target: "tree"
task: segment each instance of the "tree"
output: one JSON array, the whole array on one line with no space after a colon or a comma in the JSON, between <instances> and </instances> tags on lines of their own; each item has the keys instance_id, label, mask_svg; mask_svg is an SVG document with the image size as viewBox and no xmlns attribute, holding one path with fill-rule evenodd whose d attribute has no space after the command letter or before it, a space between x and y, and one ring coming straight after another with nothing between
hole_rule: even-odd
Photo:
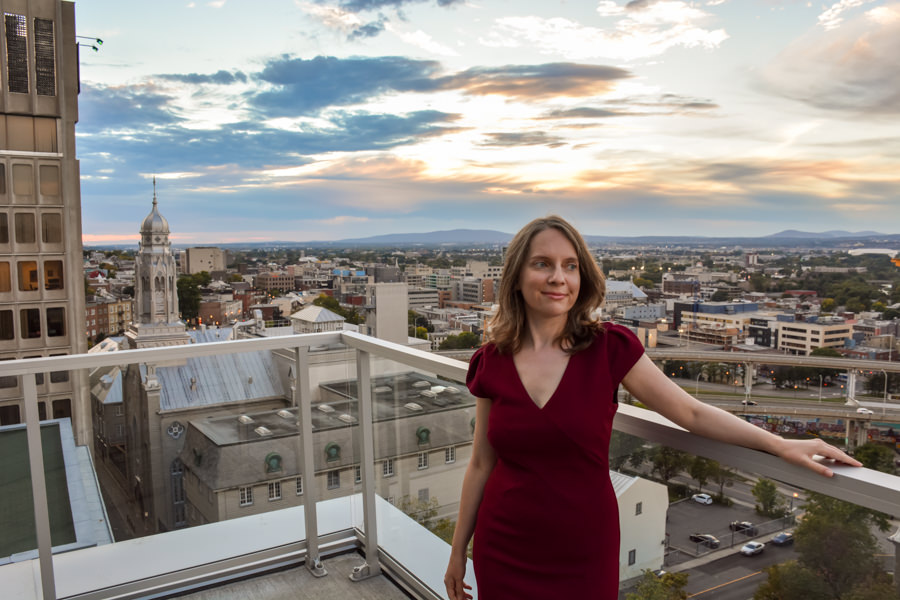
<instances>
[{"instance_id":1,"label":"tree","mask_svg":"<svg viewBox=\"0 0 900 600\"><path fill-rule=\"evenodd\" d=\"M243 276L238 273L233 273L228 276L227 282L240 282L244 281Z\"/></svg>"},{"instance_id":2,"label":"tree","mask_svg":"<svg viewBox=\"0 0 900 600\"><path fill-rule=\"evenodd\" d=\"M723 466L717 462L714 462L711 469L710 478L711 481L718 485L719 491L717 496L720 500L724 498L724 487L730 487L733 485L736 474L731 470Z\"/></svg>"},{"instance_id":3,"label":"tree","mask_svg":"<svg viewBox=\"0 0 900 600\"><path fill-rule=\"evenodd\" d=\"M628 464L636 468L640 466L646 459L646 453L644 450L644 442L641 438L613 430L610 442L610 468L619 471Z\"/></svg>"},{"instance_id":4,"label":"tree","mask_svg":"<svg viewBox=\"0 0 900 600\"><path fill-rule=\"evenodd\" d=\"M657 446L650 451L649 459L652 464L653 473L655 472L667 483L676 475L686 468L690 459L688 454L682 451L666 446Z\"/></svg>"},{"instance_id":5,"label":"tree","mask_svg":"<svg viewBox=\"0 0 900 600\"><path fill-rule=\"evenodd\" d=\"M416 327L415 330L415 337L420 339L424 339L427 340L428 338L428 332L426 328L424 327Z\"/></svg>"},{"instance_id":6,"label":"tree","mask_svg":"<svg viewBox=\"0 0 900 600\"><path fill-rule=\"evenodd\" d=\"M475 334L470 332L463 332L457 335L450 335L443 341L439 347L439 350L444 350L467 349L476 348L480 343L479 337Z\"/></svg>"},{"instance_id":7,"label":"tree","mask_svg":"<svg viewBox=\"0 0 900 600\"><path fill-rule=\"evenodd\" d=\"M862 463L864 467L895 475L896 470L894 464L894 452L889 448L879 444L871 443L867 443L858 447L854 453L854 457Z\"/></svg>"},{"instance_id":8,"label":"tree","mask_svg":"<svg viewBox=\"0 0 900 600\"><path fill-rule=\"evenodd\" d=\"M193 275L184 275L179 277L176 284L178 300L178 305L184 320L192 320L198 317L201 296L200 287Z\"/></svg>"},{"instance_id":9,"label":"tree","mask_svg":"<svg viewBox=\"0 0 900 600\"><path fill-rule=\"evenodd\" d=\"M442 539L449 544L452 543L452 539L455 525L450 519L445 518L437 519L439 504L436 497L432 497L427 501L417 499L413 501L408 495L401 498L398 507L405 513L427 529Z\"/></svg>"},{"instance_id":10,"label":"tree","mask_svg":"<svg viewBox=\"0 0 900 600\"><path fill-rule=\"evenodd\" d=\"M645 570L636 587L636 591L626 595L626 600L685 600L688 596L685 590L688 580L688 573L666 573L659 578L649 570Z\"/></svg>"},{"instance_id":11,"label":"tree","mask_svg":"<svg viewBox=\"0 0 900 600\"><path fill-rule=\"evenodd\" d=\"M720 302L729 300L729 293L725 290L718 290L711 296L711 301L716 302Z\"/></svg>"},{"instance_id":12,"label":"tree","mask_svg":"<svg viewBox=\"0 0 900 600\"><path fill-rule=\"evenodd\" d=\"M751 491L757 502L756 507L756 511L762 515L772 517L779 517L784 515L785 511L784 501L779 494L773 481L761 477L754 486Z\"/></svg>"},{"instance_id":13,"label":"tree","mask_svg":"<svg viewBox=\"0 0 900 600\"><path fill-rule=\"evenodd\" d=\"M712 459L696 456L691 461L688 470L691 476L698 484L698 491L702 492L704 486L713 474L713 471L718 463Z\"/></svg>"},{"instance_id":14,"label":"tree","mask_svg":"<svg viewBox=\"0 0 900 600\"><path fill-rule=\"evenodd\" d=\"M834 311L836 307L836 303L834 298L824 298L821 303L820 307L822 311L826 312L830 312Z\"/></svg>"},{"instance_id":15,"label":"tree","mask_svg":"<svg viewBox=\"0 0 900 600\"><path fill-rule=\"evenodd\" d=\"M763 570L769 578L757 590L753 597L754 600L803 600L809 598L827 598L830 594L826 585L816 574L803 567L796 561L789 561L783 564L777 564Z\"/></svg>"}]
</instances>

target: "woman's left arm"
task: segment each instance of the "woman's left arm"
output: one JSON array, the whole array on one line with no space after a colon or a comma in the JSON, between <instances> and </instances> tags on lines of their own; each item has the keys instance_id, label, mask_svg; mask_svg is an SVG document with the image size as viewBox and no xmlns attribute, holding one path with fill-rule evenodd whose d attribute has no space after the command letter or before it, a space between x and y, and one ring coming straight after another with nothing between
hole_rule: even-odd
<instances>
[{"instance_id":1,"label":"woman's left arm","mask_svg":"<svg viewBox=\"0 0 900 600\"><path fill-rule=\"evenodd\" d=\"M862 466L858 461L820 439L802 440L786 440L751 424L723 410L699 401L674 383L644 354L625 376L623 384L629 392L645 405L693 433L718 440L764 451L780 457L788 462L806 467L830 478L834 472L825 465L813 460L814 454L855 466Z\"/></svg>"}]
</instances>

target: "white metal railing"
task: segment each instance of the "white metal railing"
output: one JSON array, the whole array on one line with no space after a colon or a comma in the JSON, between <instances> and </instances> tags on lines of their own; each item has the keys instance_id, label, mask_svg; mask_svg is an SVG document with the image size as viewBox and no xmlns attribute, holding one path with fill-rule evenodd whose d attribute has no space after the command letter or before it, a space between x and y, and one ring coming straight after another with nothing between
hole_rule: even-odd
<instances>
[{"instance_id":1,"label":"white metal railing","mask_svg":"<svg viewBox=\"0 0 900 600\"><path fill-rule=\"evenodd\" d=\"M363 496L363 521L359 539L365 550L366 562L355 570L354 578L359 579L378 574L385 564L397 566L389 555L381 559L378 545L374 483L374 458L370 380L372 356L388 359L456 381L464 381L467 365L463 362L351 332L330 332L137 350L17 360L0 363L0 376L23 376L27 434L37 526L38 558L42 598L57 598L56 592L37 404L36 375L44 372L95 368L137 363L162 363L202 356L270 350L293 350L298 383L295 400L300 408L301 437L304 454L301 476L308 482L313 482L312 428L310 411L311 399L308 351L310 347L343 344L356 350L359 398ZM617 430L718 461L736 468L891 514L897 514L900 503L900 478L875 471L834 465L834 478L825 478L765 453L699 437L680 428L658 414L628 405L621 405L614 424ZM304 505L305 544L304 561L315 576L325 574L319 559L320 537L317 530L315 485L308 485ZM443 597L443 590L424 589L415 574L406 574L425 598ZM259 568L252 558L236 556L229 559L232 566L246 562L248 571ZM132 597L140 596L140 582L129 581ZM182 574L173 575L167 585L175 587ZM3 581L5 567L0 567L0 587ZM85 593L67 596L90 597L89 589ZM160 586L158 578L154 578L152 586Z\"/></svg>"}]
</instances>

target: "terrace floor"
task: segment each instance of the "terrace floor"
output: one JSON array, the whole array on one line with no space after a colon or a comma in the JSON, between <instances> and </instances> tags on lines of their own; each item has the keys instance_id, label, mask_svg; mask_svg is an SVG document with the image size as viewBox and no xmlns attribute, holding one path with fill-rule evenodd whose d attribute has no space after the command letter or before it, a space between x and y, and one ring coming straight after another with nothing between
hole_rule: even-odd
<instances>
[{"instance_id":1,"label":"terrace floor","mask_svg":"<svg viewBox=\"0 0 900 600\"><path fill-rule=\"evenodd\" d=\"M322 561L329 575L319 578L314 577L304 565L273 573L229 583L176 597L191 600L243 600L249 598L264 600L345 600L349 598L356 600L409 600L409 596L383 574L360 582L354 582L348 579L354 567L364 562L363 557L356 552L327 557Z\"/></svg>"}]
</instances>

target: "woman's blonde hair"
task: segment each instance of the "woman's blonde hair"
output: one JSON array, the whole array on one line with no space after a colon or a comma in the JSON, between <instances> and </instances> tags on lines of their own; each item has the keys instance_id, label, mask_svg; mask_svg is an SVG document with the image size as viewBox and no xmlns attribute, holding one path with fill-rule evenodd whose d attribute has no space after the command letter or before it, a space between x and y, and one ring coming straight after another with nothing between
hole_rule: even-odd
<instances>
[{"instance_id":1,"label":"woman's blonde hair","mask_svg":"<svg viewBox=\"0 0 900 600\"><path fill-rule=\"evenodd\" d=\"M501 353L514 353L521 349L526 322L525 302L518 287L521 270L528 260L531 242L536 234L551 228L561 232L574 247L578 261L580 280L579 295L569 312L567 322L557 341L568 353L574 354L590 345L597 331L602 329L593 313L604 301L606 288L604 275L590 253L580 233L568 222L555 214L529 222L518 232L508 246L498 297L499 308L490 322L485 338L487 342L493 343Z\"/></svg>"}]
</instances>

